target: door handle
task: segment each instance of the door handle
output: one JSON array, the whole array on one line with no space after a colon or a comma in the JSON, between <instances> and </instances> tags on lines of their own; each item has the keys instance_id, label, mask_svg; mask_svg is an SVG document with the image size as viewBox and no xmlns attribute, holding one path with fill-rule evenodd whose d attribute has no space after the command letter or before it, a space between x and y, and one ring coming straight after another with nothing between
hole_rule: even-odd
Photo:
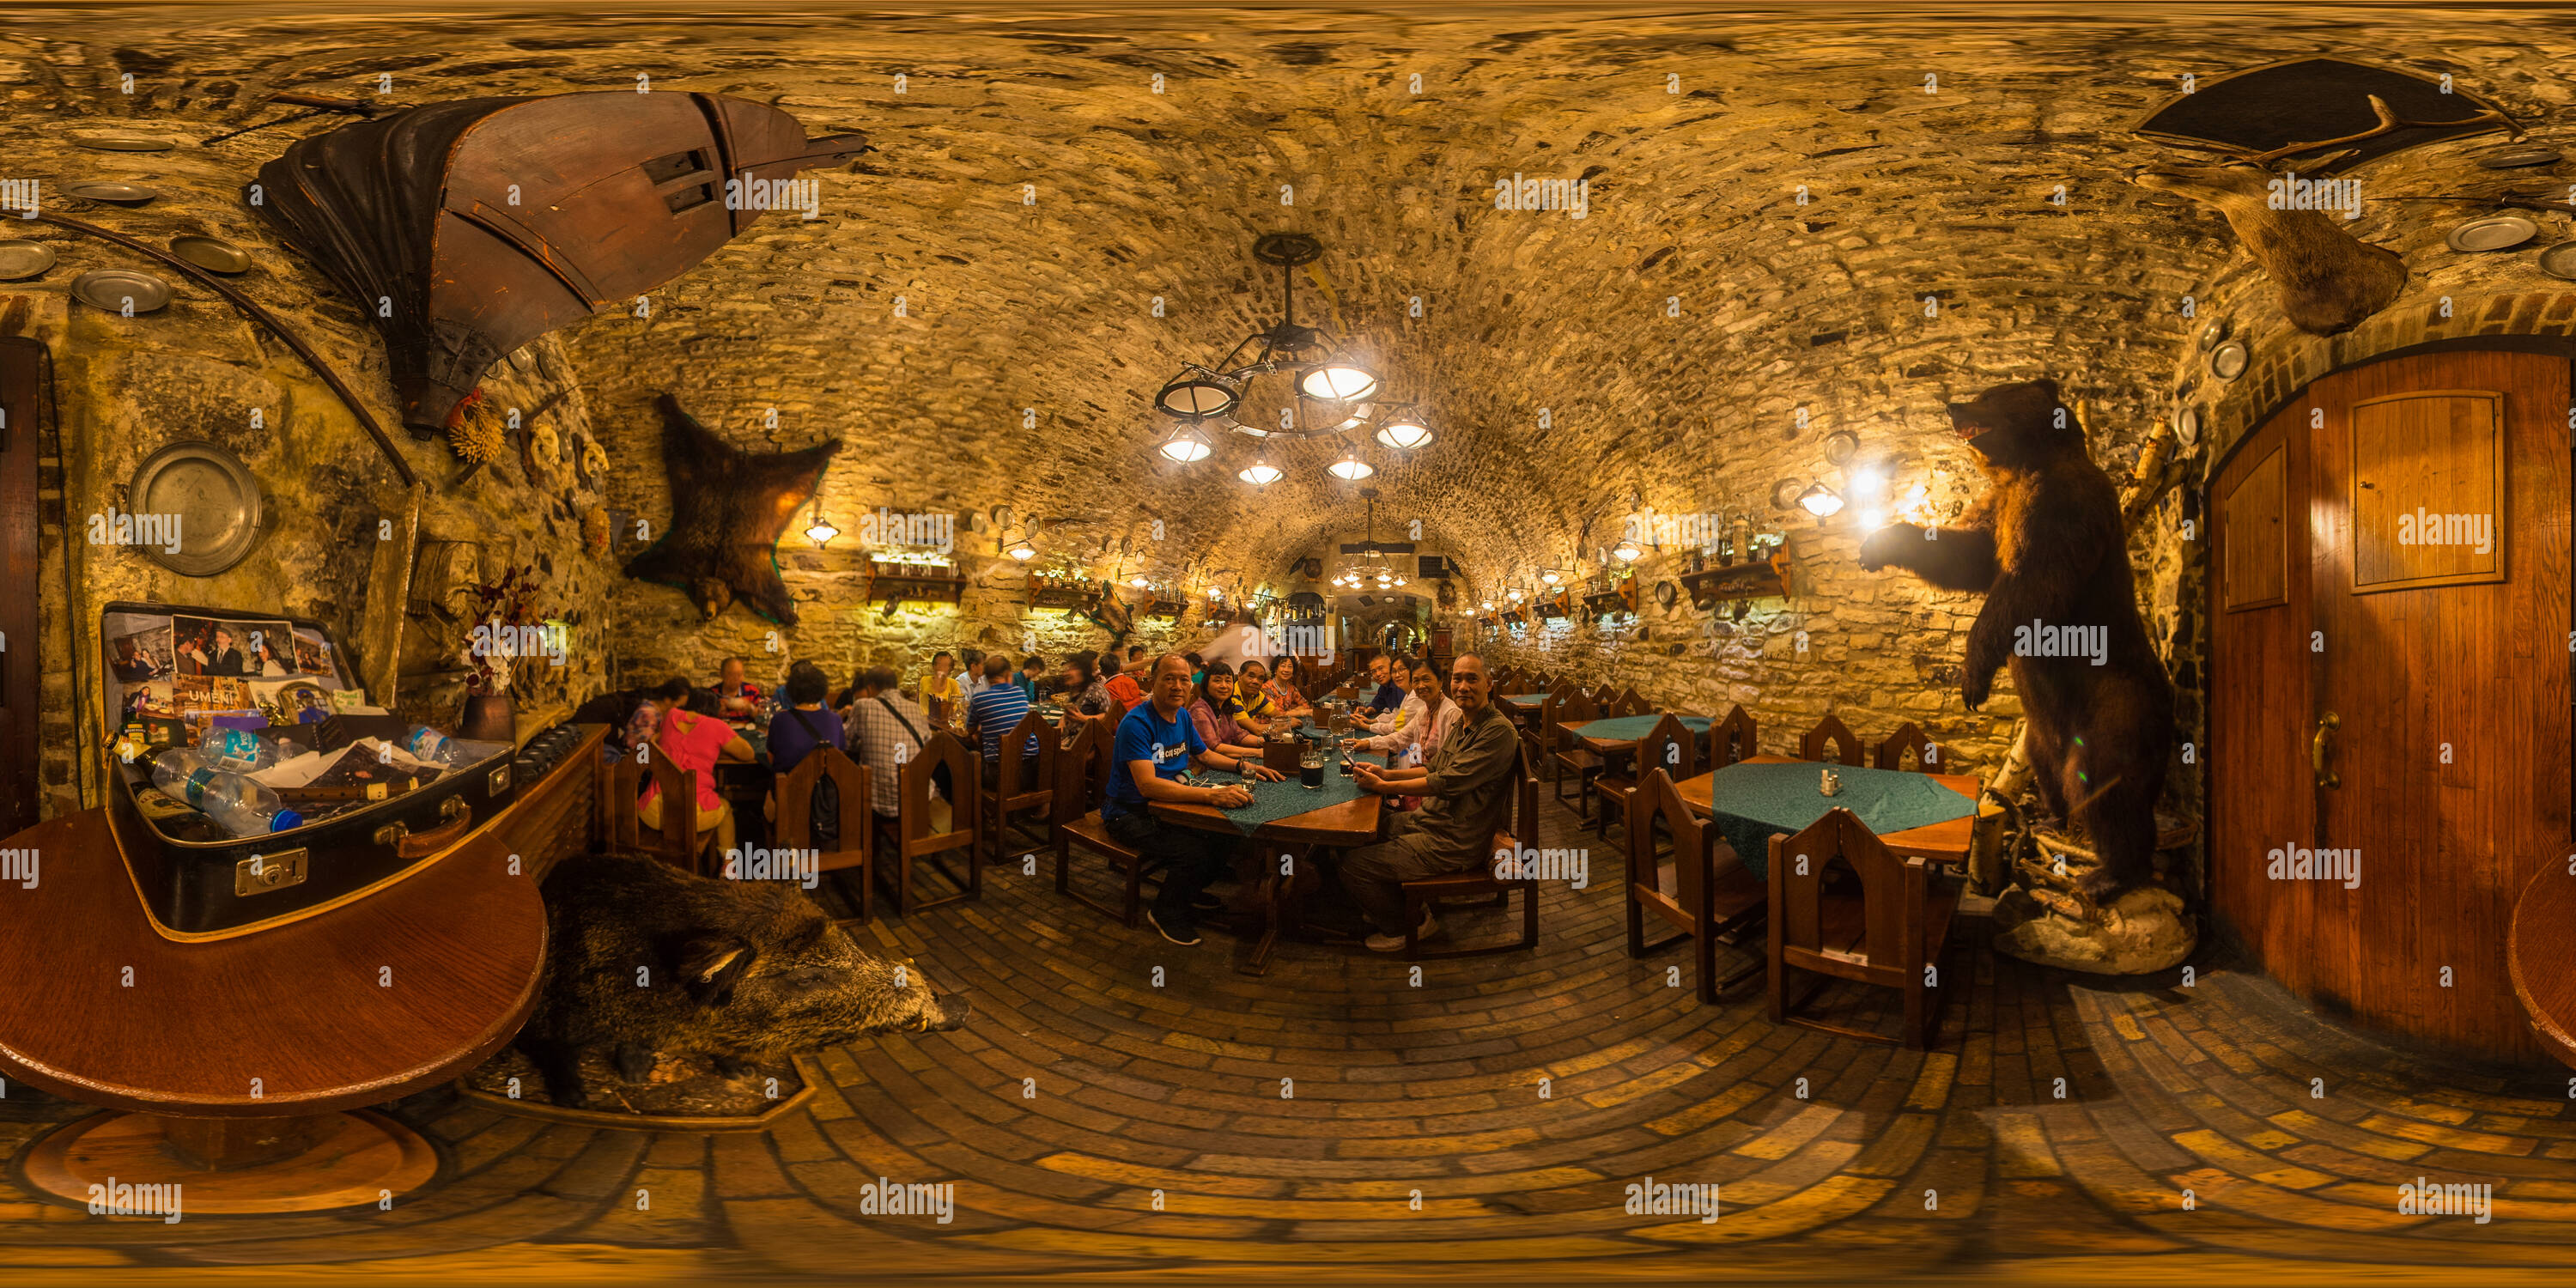
<instances>
[{"instance_id":1,"label":"door handle","mask_svg":"<svg viewBox=\"0 0 2576 1288\"><path fill-rule=\"evenodd\" d=\"M2339 728L2340 721L2336 713L2328 711L2320 718L2311 745L2311 755L2315 786L2328 789L2339 789L2339 775L2327 767L2330 752L2332 732Z\"/></svg>"}]
</instances>

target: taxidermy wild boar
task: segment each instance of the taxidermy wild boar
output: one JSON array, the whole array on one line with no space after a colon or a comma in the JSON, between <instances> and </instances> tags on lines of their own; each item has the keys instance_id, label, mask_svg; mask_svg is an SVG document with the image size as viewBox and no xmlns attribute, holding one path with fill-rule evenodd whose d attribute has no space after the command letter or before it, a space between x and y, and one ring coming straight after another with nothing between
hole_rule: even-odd
<instances>
[{"instance_id":1,"label":"taxidermy wild boar","mask_svg":"<svg viewBox=\"0 0 2576 1288\"><path fill-rule=\"evenodd\" d=\"M2338 225L2341 219L2318 209L2281 208L2291 203L2275 201L2274 175L2254 162L2235 161L2209 166L2154 166L2131 172L2130 181L2142 187L2179 194L2212 207L2225 217L2253 259L2275 283L2284 313L2293 324L2312 334L2331 335L2347 331L2393 302L2405 287L2409 272L2398 254L2360 241Z\"/></svg>"},{"instance_id":2,"label":"taxidermy wild boar","mask_svg":"<svg viewBox=\"0 0 2576 1288\"><path fill-rule=\"evenodd\" d=\"M659 1051L708 1055L725 1072L738 1072L744 1060L777 1058L891 1031L953 1030L962 1027L971 1009L965 995L935 993L908 967L866 953L793 884L702 878L649 859L595 855L565 862L544 883L551 939L540 1004L517 1043L539 1067L554 1103L579 1108L588 1102L577 1071L583 1051L613 1047L617 1070L629 1083L645 1080Z\"/></svg>"}]
</instances>

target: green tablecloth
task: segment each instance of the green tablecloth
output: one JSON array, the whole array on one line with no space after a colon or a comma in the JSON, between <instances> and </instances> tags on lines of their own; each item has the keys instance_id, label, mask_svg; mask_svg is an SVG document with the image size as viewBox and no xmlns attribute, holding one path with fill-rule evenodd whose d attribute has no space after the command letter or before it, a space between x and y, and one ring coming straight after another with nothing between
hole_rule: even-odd
<instances>
[{"instance_id":1,"label":"green tablecloth","mask_svg":"<svg viewBox=\"0 0 2576 1288\"><path fill-rule=\"evenodd\" d=\"M1595 720L1575 727L1575 732L1584 737L1603 740L1637 741L1649 735L1661 719L1661 715L1639 715ZM1677 718L1687 731L1694 733L1705 732L1714 723L1709 717L1681 716Z\"/></svg>"},{"instance_id":2,"label":"green tablecloth","mask_svg":"<svg viewBox=\"0 0 2576 1288\"><path fill-rule=\"evenodd\" d=\"M1499 701L1518 707L1534 709L1543 704L1546 694L1526 694L1524 695L1505 695Z\"/></svg>"},{"instance_id":3,"label":"green tablecloth","mask_svg":"<svg viewBox=\"0 0 2576 1288\"><path fill-rule=\"evenodd\" d=\"M1972 801L1922 773L1849 766L1832 766L1842 782L1839 794L1828 798L1820 793L1821 763L1739 763L1716 771L1712 784L1712 820L1752 874L1767 878L1768 840L1775 833L1796 834L1836 807L1849 810L1878 835L1970 816L1975 808Z\"/></svg>"},{"instance_id":4,"label":"green tablecloth","mask_svg":"<svg viewBox=\"0 0 2576 1288\"><path fill-rule=\"evenodd\" d=\"M1234 774L1202 770L1193 771L1193 782L1203 781L1205 785L1223 785L1241 782L1251 787L1256 797L1248 806L1224 811L1225 819L1242 833L1250 836L1262 825L1311 811L1351 801L1363 794L1354 778L1342 775L1337 758L1327 766L1321 787L1307 790L1294 773L1277 782L1246 779Z\"/></svg>"}]
</instances>

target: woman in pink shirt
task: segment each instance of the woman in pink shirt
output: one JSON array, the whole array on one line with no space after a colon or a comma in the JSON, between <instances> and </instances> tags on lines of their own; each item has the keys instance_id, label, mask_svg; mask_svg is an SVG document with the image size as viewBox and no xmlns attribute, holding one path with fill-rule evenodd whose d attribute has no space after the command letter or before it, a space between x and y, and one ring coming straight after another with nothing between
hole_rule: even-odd
<instances>
[{"instance_id":1,"label":"woman in pink shirt","mask_svg":"<svg viewBox=\"0 0 2576 1288\"><path fill-rule=\"evenodd\" d=\"M719 760L750 762L756 759L751 745L715 714L717 701L714 691L699 689L690 693L685 709L675 705L666 711L651 754L663 755L674 768L697 773L698 812L696 822L700 836L714 830L718 857L735 848L736 826L728 804L715 789L715 768ZM657 781L648 785L638 805L639 820L645 827L661 830L661 792Z\"/></svg>"}]
</instances>

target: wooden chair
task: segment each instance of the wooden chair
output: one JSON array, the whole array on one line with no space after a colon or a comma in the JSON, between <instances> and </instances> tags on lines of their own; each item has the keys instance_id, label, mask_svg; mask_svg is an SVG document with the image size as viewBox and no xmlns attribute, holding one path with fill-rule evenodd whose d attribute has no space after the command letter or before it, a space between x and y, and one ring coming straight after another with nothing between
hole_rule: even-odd
<instances>
[{"instance_id":1,"label":"wooden chair","mask_svg":"<svg viewBox=\"0 0 2576 1288\"><path fill-rule=\"evenodd\" d=\"M1878 744L1874 754L1874 768L1930 772L1936 769L1937 751L1915 723L1905 722L1894 732ZM1913 764L1906 764L1906 757L1909 750L1913 755Z\"/></svg>"},{"instance_id":2,"label":"wooden chair","mask_svg":"<svg viewBox=\"0 0 2576 1288\"><path fill-rule=\"evenodd\" d=\"M1490 860L1482 866L1460 872L1403 883L1406 960L1435 960L1486 955L1531 949L1537 944L1539 883L1537 877L1496 877L1496 863ZM1518 939L1471 947L1426 951L1419 947L1418 933L1425 913L1436 909L1441 899L1493 896L1493 906L1507 909L1512 891L1519 890L1523 899L1522 929ZM1535 848L1539 840L1538 784L1525 754L1514 765L1516 814L1509 829L1495 833L1491 843L1494 856L1516 852L1525 843Z\"/></svg>"},{"instance_id":3,"label":"wooden chair","mask_svg":"<svg viewBox=\"0 0 2576 1288\"><path fill-rule=\"evenodd\" d=\"M1632 688L1623 689L1615 702L1604 705L1604 718L1653 714L1656 709Z\"/></svg>"},{"instance_id":4,"label":"wooden chair","mask_svg":"<svg viewBox=\"0 0 2576 1288\"><path fill-rule=\"evenodd\" d=\"M1647 735L1635 744L1634 759L1624 772L1606 771L1595 779L1593 788L1602 805L1595 821L1596 834L1606 838L1606 827L1615 806L1624 815L1641 781L1640 776L1659 769L1676 782L1698 775L1698 740L1674 714L1664 713Z\"/></svg>"},{"instance_id":5,"label":"wooden chair","mask_svg":"<svg viewBox=\"0 0 2576 1288\"><path fill-rule=\"evenodd\" d=\"M1595 709L1604 716L1616 705L1619 699L1618 691L1609 685L1605 684L1592 691L1589 695Z\"/></svg>"},{"instance_id":6,"label":"wooden chair","mask_svg":"<svg viewBox=\"0 0 2576 1288\"><path fill-rule=\"evenodd\" d=\"M870 771L830 745L819 745L807 754L790 773L777 779L773 794L773 832L778 849L813 849L811 804L818 785L828 779L837 789L840 822L839 849L821 853L817 859L817 871L830 872L857 869L857 918L835 919L846 925L866 921L872 914L872 871L875 816L872 804Z\"/></svg>"},{"instance_id":7,"label":"wooden chair","mask_svg":"<svg viewBox=\"0 0 2576 1288\"><path fill-rule=\"evenodd\" d=\"M1063 734L1033 709L996 742L1000 753L993 786L980 789L981 821L995 863L1001 862L1011 816L1031 812L1053 829L1052 799L1056 775L1056 762L1062 751ZM1033 739L1039 750L1034 759L1022 754Z\"/></svg>"},{"instance_id":8,"label":"wooden chair","mask_svg":"<svg viewBox=\"0 0 2576 1288\"><path fill-rule=\"evenodd\" d=\"M1600 718L1598 706L1590 695L1574 688L1564 695L1553 695L1542 711L1541 738L1548 748L1553 797L1561 804L1566 800L1562 787L1566 771L1571 770L1578 778L1578 814L1589 823L1591 779L1603 770L1603 758L1583 747L1566 725L1578 725Z\"/></svg>"},{"instance_id":9,"label":"wooden chair","mask_svg":"<svg viewBox=\"0 0 2576 1288\"><path fill-rule=\"evenodd\" d=\"M1788 998L1789 968L1899 991L1903 995L1903 1046L1928 1049L1937 1033L1940 1006L1954 987L1925 976L1941 960L1959 898L1958 885L1937 875L1933 862L1919 856L1899 860L1850 811L1836 807L1795 837L1771 837L1768 890L1769 944L1769 1016L1774 1023L1790 1023L1865 1040L1894 1044L1899 1041L1861 1030L1833 1025L1796 1015L1830 980L1822 980L1794 1005ZM1828 883L1828 871L1838 863L1858 879L1856 893Z\"/></svg>"},{"instance_id":10,"label":"wooden chair","mask_svg":"<svg viewBox=\"0 0 2576 1288\"><path fill-rule=\"evenodd\" d=\"M978 758L952 732L935 731L917 754L901 766L897 817L881 829L893 841L890 854L897 913L906 915L966 899L979 899L982 859L975 797L980 781L977 771ZM917 903L914 893L916 861L959 850L965 850L969 876L956 893ZM933 833L929 807L934 797L933 770L940 764L948 765L953 799L950 831ZM882 873L886 868L872 859L871 868Z\"/></svg>"},{"instance_id":11,"label":"wooden chair","mask_svg":"<svg viewBox=\"0 0 2576 1288\"><path fill-rule=\"evenodd\" d=\"M1685 938L1693 940L1696 986L1702 1003L1714 1003L1719 995L1764 968L1765 960L1742 942L1768 909L1769 894L1763 881L1751 875L1712 823L1702 819L1682 800L1672 778L1659 767L1649 769L1633 794L1627 835L1625 893L1629 955L1636 959ZM1659 819L1672 837L1673 893L1666 894L1654 834ZM1716 976L1716 947L1721 943L1746 951L1752 962L1721 980ZM1680 932L1652 945L1645 938L1645 916L1650 912Z\"/></svg>"},{"instance_id":12,"label":"wooden chair","mask_svg":"<svg viewBox=\"0 0 2576 1288\"><path fill-rule=\"evenodd\" d=\"M610 852L647 855L695 875L708 874L703 852L712 850L718 832L709 828L701 839L696 828L698 813L697 771L682 771L646 743L641 764L633 755L620 757L604 770L607 781L601 793L600 807L604 815L601 831ZM664 798L660 830L643 826L640 816L640 796L647 781L658 785Z\"/></svg>"},{"instance_id":13,"label":"wooden chair","mask_svg":"<svg viewBox=\"0 0 2576 1288\"><path fill-rule=\"evenodd\" d=\"M1114 767L1112 754L1113 734L1106 726L1096 723L1085 725L1073 738L1063 744L1055 762L1055 779L1050 795L1051 825L1056 856L1055 887L1057 891L1134 929L1141 909L1143 878L1141 855L1110 836L1098 811ZM1073 886L1070 876L1072 848L1077 845L1106 857L1124 879L1123 908L1111 908L1088 897Z\"/></svg>"},{"instance_id":14,"label":"wooden chair","mask_svg":"<svg viewBox=\"0 0 2576 1288\"><path fill-rule=\"evenodd\" d=\"M1823 762L1826 758L1825 751L1830 743L1834 752L1833 759L1841 764L1857 767L1863 765L1861 746L1856 736L1834 716L1828 714L1821 719L1815 727L1801 737L1800 759Z\"/></svg>"},{"instance_id":15,"label":"wooden chair","mask_svg":"<svg viewBox=\"0 0 2576 1288\"><path fill-rule=\"evenodd\" d=\"M1708 732L1708 745L1704 759L1708 770L1713 771L1742 761L1759 753L1755 720L1739 705L1734 705L1724 719L1713 724Z\"/></svg>"}]
</instances>

